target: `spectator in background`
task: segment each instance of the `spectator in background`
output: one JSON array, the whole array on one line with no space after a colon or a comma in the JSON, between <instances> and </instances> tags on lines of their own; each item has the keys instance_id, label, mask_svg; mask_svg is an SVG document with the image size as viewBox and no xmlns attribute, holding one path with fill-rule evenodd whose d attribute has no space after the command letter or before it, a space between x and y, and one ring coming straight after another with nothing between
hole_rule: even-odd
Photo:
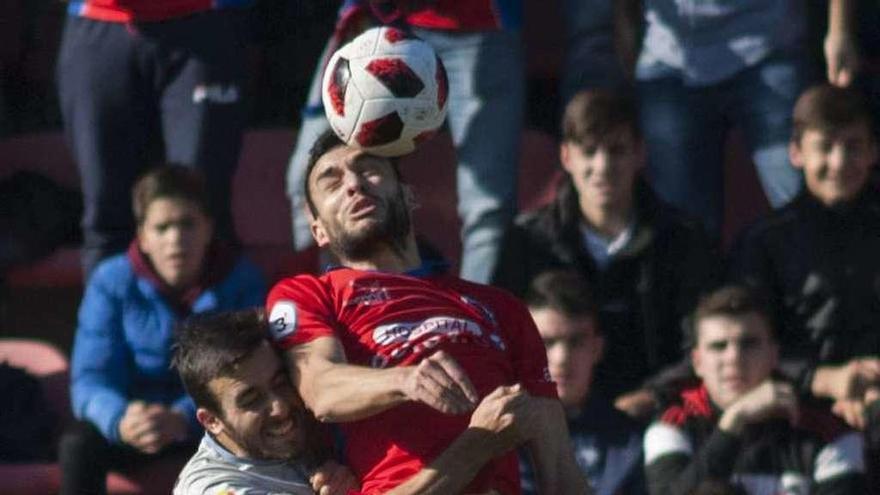
<instances>
[{"instance_id":1,"label":"spectator in background","mask_svg":"<svg viewBox=\"0 0 880 495\"><path fill-rule=\"evenodd\" d=\"M656 198L648 185L639 178L645 157L635 104L629 99L613 92L582 91L568 104L563 119L563 136L559 157L567 174L552 204L520 215L506 234L500 261L492 282L523 297L531 281L543 271L554 268L569 269L580 273L595 290L599 324L605 336L605 354L596 371L595 387L629 415L646 420L653 413L654 399L644 386L644 381L682 358L681 323L703 292L711 289L720 271L716 254L700 225Z\"/></svg>"},{"instance_id":2,"label":"spectator in background","mask_svg":"<svg viewBox=\"0 0 880 495\"><path fill-rule=\"evenodd\" d=\"M720 236L723 217L723 150L729 127L736 125L741 128L764 191L772 207L782 206L795 196L801 188L801 175L788 164L786 146L791 130L791 111L798 95L815 79L806 44L805 2L801 0L716 0L695 2L690 0L627 0L619 3L616 19L619 52L636 82L649 159L650 179L662 199L701 219L711 234ZM828 31L824 45L830 82L844 87L852 81L859 60L852 31L852 0L830 0Z\"/></svg>"},{"instance_id":3,"label":"spectator in background","mask_svg":"<svg viewBox=\"0 0 880 495\"><path fill-rule=\"evenodd\" d=\"M821 85L807 90L799 99L794 111L794 129L789 146L792 163L805 173L806 190L788 205L756 223L742 234L732 252L731 277L765 291L781 326L783 368L795 379L802 391L834 401L834 410L855 427L865 427L864 409L870 403L880 399L880 295L880 193L869 184L870 173L878 157L871 113L862 96L853 90Z\"/></svg>"},{"instance_id":4,"label":"spectator in background","mask_svg":"<svg viewBox=\"0 0 880 495\"><path fill-rule=\"evenodd\" d=\"M694 313L692 364L702 383L682 390L678 403L668 408L646 433L644 440L646 471L650 492L656 494L685 494L706 482L731 482L749 494L785 493L848 494L865 493L863 441L859 433L845 430L841 423L823 409L812 409L798 403L794 387L774 376L779 348L767 309L748 290L735 286L720 288L702 301Z\"/></svg>"},{"instance_id":5,"label":"spectator in background","mask_svg":"<svg viewBox=\"0 0 880 495\"><path fill-rule=\"evenodd\" d=\"M597 495L612 495L616 494L637 495L646 493L642 465L642 430L640 425L613 407L612 403L592 389L594 367L601 359L605 342L598 320L591 292L584 279L572 271L547 271L535 278L525 299L527 306L545 345L551 378L555 381L559 397L566 411L569 431L577 462ZM524 494L536 493L536 484L530 464L523 459L521 463Z\"/></svg>"},{"instance_id":6,"label":"spectator in background","mask_svg":"<svg viewBox=\"0 0 880 495\"><path fill-rule=\"evenodd\" d=\"M456 178L459 216L462 222L462 253L461 274L464 279L486 283L497 260L504 228L513 218L517 210L518 155L524 108L524 67L520 35L521 7L513 2L495 2L488 0L439 0L431 2L411 2L404 0L348 0L342 5L336 32L317 68L288 171L287 190L292 205L294 244L298 250L313 245L304 199L303 182L310 147L328 126L321 102L320 83L326 58L349 36L356 35L371 20L363 18L372 10L383 23L400 22L433 47L446 68L449 82L448 116L447 121L458 160ZM416 10L407 10L410 3L425 4Z\"/></svg>"},{"instance_id":7,"label":"spectator in background","mask_svg":"<svg viewBox=\"0 0 880 495\"><path fill-rule=\"evenodd\" d=\"M72 356L72 411L79 421L62 436L59 453L62 470L62 494L101 493L108 469L147 461L196 440L200 432L194 406L170 366L173 325L190 314L260 305L265 295L265 284L256 267L223 243L213 239L213 221L205 187L198 173L178 165L153 169L137 181L132 194L132 206L139 229L127 252L101 262L88 282L80 309Z\"/></svg>"},{"instance_id":8,"label":"spectator in background","mask_svg":"<svg viewBox=\"0 0 880 495\"><path fill-rule=\"evenodd\" d=\"M179 163L200 170L204 175L218 236L231 241L235 237L230 210L231 180L237 165L245 119L244 84L246 76L244 15L241 8L250 4L252 0L227 0L222 2L163 0L78 0L68 2L68 15L60 49L57 70L60 104L66 134L79 169L84 199L82 264L88 276L100 260L123 251L132 238L135 226L130 211L126 208L133 181L154 161ZM157 161L154 156L159 148L165 153Z\"/></svg>"}]
</instances>

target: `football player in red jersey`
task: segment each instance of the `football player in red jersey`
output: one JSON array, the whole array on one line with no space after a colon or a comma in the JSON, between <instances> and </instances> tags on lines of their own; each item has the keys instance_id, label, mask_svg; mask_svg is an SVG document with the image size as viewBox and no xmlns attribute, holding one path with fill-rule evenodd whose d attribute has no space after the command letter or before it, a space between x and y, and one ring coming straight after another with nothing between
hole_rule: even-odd
<instances>
[{"instance_id":1,"label":"football player in red jersey","mask_svg":"<svg viewBox=\"0 0 880 495\"><path fill-rule=\"evenodd\" d=\"M271 292L267 303L273 339L284 352L293 380L309 409L322 421L339 422L346 439L346 461L360 479L364 493L381 493L398 485L431 463L468 425L469 415L480 399L502 386L520 384L524 407L541 417L526 444L532 456L543 493L585 493L589 490L573 458L564 415L549 374L542 341L525 307L509 293L447 275L436 263L423 262L417 249L411 222L409 192L401 182L395 162L345 145L329 131L315 142L306 176L306 197L312 218L311 229L318 245L330 249L342 265L320 276L302 275L282 280ZM516 454L510 452L489 462L466 487L429 485L423 493L520 493Z\"/></svg>"}]
</instances>

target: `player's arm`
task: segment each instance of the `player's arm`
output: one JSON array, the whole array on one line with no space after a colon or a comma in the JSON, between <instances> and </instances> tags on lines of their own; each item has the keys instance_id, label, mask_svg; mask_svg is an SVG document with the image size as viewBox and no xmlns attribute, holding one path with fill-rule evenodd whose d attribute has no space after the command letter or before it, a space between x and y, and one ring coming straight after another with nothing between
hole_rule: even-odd
<instances>
[{"instance_id":1,"label":"player's arm","mask_svg":"<svg viewBox=\"0 0 880 495\"><path fill-rule=\"evenodd\" d=\"M376 369L348 364L341 345L336 338L324 336L290 348L283 353L290 369L292 379L307 406L321 422L344 422L353 421L374 415L406 401L419 401L446 414L461 414L473 409L478 400L476 392L465 373L451 357L440 351L424 359L416 366Z\"/></svg>"},{"instance_id":2,"label":"player's arm","mask_svg":"<svg viewBox=\"0 0 880 495\"><path fill-rule=\"evenodd\" d=\"M468 428L439 456L415 475L388 493L390 495L444 495L450 493L461 493L488 461L502 455L536 434L540 419L530 402L530 396L518 385L507 387L499 387L483 399L473 413Z\"/></svg>"},{"instance_id":3,"label":"player's arm","mask_svg":"<svg viewBox=\"0 0 880 495\"><path fill-rule=\"evenodd\" d=\"M573 450L564 411L558 399L539 397L531 397L531 406L540 416L538 433L526 444L535 470L539 493L559 493L586 494L592 492L574 457Z\"/></svg>"}]
</instances>

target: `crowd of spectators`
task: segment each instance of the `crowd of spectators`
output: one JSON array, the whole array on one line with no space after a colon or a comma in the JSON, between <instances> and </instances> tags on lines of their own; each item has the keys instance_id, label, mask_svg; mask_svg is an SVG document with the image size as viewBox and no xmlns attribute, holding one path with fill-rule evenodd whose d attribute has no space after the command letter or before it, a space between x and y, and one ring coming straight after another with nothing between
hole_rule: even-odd
<instances>
[{"instance_id":1,"label":"crowd of spectators","mask_svg":"<svg viewBox=\"0 0 880 495\"><path fill-rule=\"evenodd\" d=\"M386 178L330 140L323 151L311 149L326 136L319 82L325 61L333 49L373 23L396 23L429 42L445 65L450 83L448 128L456 154L457 211L462 221L461 279L506 289L526 305L545 346L549 377L555 381L576 461L596 493L851 493L880 490L880 249L880 199L875 178L880 80L874 37L862 21L880 16L871 1L829 0L821 5L798 0L672 0L561 2L567 46L560 82L559 185L548 205L521 212L516 202L518 152L526 102L521 30L523 11L519 2L352 0L341 3L335 28L315 69L285 181L292 207L293 250L317 244L338 261L363 268L363 259L332 242L343 229L320 216L331 203L315 203L309 174L329 156L366 174L400 182L398 169ZM57 68L61 120L80 174L83 196L82 249L85 286L72 355L72 404L77 421L62 436L59 451L64 493L100 493L108 469L194 450L204 428L208 430L197 456L258 460L264 455L229 430L224 412L248 408L223 399L227 389L209 386L194 403L171 366L174 326L195 314L257 307L266 303L266 286L257 268L242 255L232 226L229 197L247 116L246 2L105 2L69 1ZM357 346L327 350L290 336L303 324L320 339L334 326L361 328L363 320L328 324L331 294L317 294L339 276L318 282L281 282L315 297L304 304L270 296L268 329L286 360L247 357L275 352L251 336L229 360L237 381L251 380L239 361L269 384L284 363L294 367L285 416L316 408L318 392L301 376L322 360L301 353L318 348L334 367L365 352ZM473 419L449 428L481 426L511 446L524 445L519 459L525 492L548 486L544 431L519 408L526 390L499 388L492 377L470 377L481 393L477 399L467 378L456 380ZM731 129L739 129L772 211L741 232L728 250L722 243L725 144ZM457 290L462 300L440 306L473 313L484 328L526 313L493 291L458 280L441 284L443 291ZM431 451L450 486L491 487L492 478L463 470L450 460L470 451L491 467L498 448L478 449L445 430L450 442ZM414 238L390 239L410 278L435 276L436 262L414 263ZM402 233L411 234L403 188L389 192L388 207ZM531 323L503 328L486 347L530 341ZM458 412L409 390L381 407L420 401L442 412ZM277 479L307 488L312 459ZM324 465L315 488L335 477L353 483L344 467ZM413 487L428 486L436 473L425 462L413 470ZM359 460L354 473L374 486L392 486ZM557 424L539 396L549 391L532 383L545 428ZM492 414L507 407L518 429L513 435ZM366 291L367 307L389 298L385 288ZM353 442L365 440L359 423L343 428ZM454 376L460 371L444 357L430 362ZM371 405L353 414L358 421L377 413ZM216 368L209 380L222 379L229 370ZM225 324L202 319L212 332ZM292 428L319 427L299 419ZM257 322L239 324L253 334ZM525 451L538 455L536 470ZM515 356L512 369L529 360Z\"/></svg>"}]
</instances>

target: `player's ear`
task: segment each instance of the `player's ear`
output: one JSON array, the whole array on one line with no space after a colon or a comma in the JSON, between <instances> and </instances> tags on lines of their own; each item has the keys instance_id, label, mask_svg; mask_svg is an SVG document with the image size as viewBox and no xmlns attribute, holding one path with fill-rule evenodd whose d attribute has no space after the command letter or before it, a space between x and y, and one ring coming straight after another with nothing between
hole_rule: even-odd
<instances>
[{"instance_id":1,"label":"player's ear","mask_svg":"<svg viewBox=\"0 0 880 495\"><path fill-rule=\"evenodd\" d=\"M313 218L310 222L310 229L314 239L319 247L323 247L329 245L329 237L320 219Z\"/></svg>"},{"instance_id":2,"label":"player's ear","mask_svg":"<svg viewBox=\"0 0 880 495\"><path fill-rule=\"evenodd\" d=\"M218 435L223 429L223 425L218 415L204 408L199 407L196 412L196 417L198 421L204 428L207 431L213 435Z\"/></svg>"}]
</instances>

